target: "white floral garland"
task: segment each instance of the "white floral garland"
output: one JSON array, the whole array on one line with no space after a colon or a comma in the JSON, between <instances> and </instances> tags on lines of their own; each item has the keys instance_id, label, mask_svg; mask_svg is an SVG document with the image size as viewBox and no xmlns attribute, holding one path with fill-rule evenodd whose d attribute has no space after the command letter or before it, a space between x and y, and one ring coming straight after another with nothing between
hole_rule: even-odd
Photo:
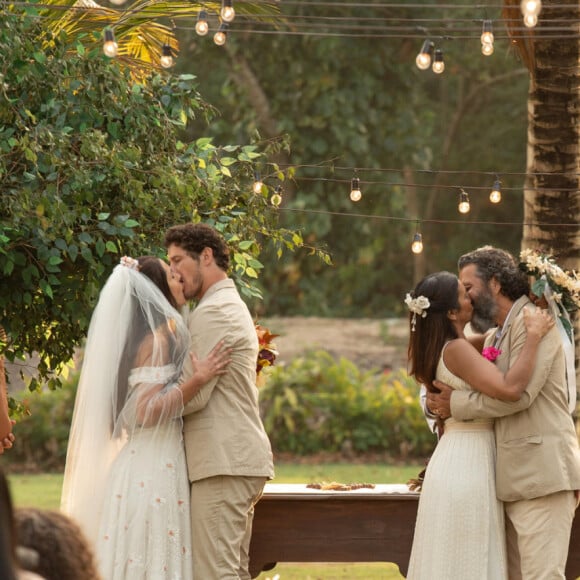
<instances>
[{"instance_id":1,"label":"white floral garland","mask_svg":"<svg viewBox=\"0 0 580 580\"><path fill-rule=\"evenodd\" d=\"M572 414L575 410L577 402L576 379L574 360L575 356L574 339L574 333L570 318L570 313L580 308L580 277L576 271L571 272L565 271L556 264L552 256L544 254L537 250L527 249L520 252L520 269L527 274L536 278L531 288L532 293L539 297L544 297L556 321L556 326L561 337L566 361L566 372L567 376L569 409Z\"/></svg>"}]
</instances>

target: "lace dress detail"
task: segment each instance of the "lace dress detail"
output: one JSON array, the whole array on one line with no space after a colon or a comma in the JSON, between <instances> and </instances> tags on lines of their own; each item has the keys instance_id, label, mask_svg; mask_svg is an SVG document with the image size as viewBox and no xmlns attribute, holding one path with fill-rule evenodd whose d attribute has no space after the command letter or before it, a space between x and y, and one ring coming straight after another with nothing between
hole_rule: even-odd
<instances>
[{"instance_id":1,"label":"lace dress detail","mask_svg":"<svg viewBox=\"0 0 580 580\"><path fill-rule=\"evenodd\" d=\"M496 497L495 482L495 466L496 450L492 421L486 420L463 422L449 418L445 424L445 432L438 444L429 462L422 488L407 580L507 580L507 565L505 539L503 505ZM455 389L470 390L469 385L449 371L441 356L435 376Z\"/></svg>"},{"instance_id":2,"label":"lace dress detail","mask_svg":"<svg viewBox=\"0 0 580 580\"><path fill-rule=\"evenodd\" d=\"M182 423L180 415L168 418L149 427L140 426L132 415L136 413L138 397L130 397L145 385L166 384L160 393L160 397L174 389L177 372L175 364L161 367L143 367L132 370L129 379L129 402L123 410L123 420L128 426L123 435L123 447L110 469L96 550L102 575L105 580L191 580L193 576L191 549L189 489L182 438Z\"/></svg>"}]
</instances>

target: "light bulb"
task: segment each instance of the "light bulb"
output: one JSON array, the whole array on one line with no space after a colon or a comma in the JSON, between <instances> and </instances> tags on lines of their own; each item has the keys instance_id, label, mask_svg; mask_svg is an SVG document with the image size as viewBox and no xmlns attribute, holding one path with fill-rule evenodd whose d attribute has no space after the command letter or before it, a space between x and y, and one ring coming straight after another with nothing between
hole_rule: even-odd
<instances>
[{"instance_id":1,"label":"light bulb","mask_svg":"<svg viewBox=\"0 0 580 580\"><path fill-rule=\"evenodd\" d=\"M493 43L483 43L482 46L481 51L483 55L488 56L492 55L494 51L494 48Z\"/></svg>"},{"instance_id":2,"label":"light bulb","mask_svg":"<svg viewBox=\"0 0 580 580\"><path fill-rule=\"evenodd\" d=\"M277 207L281 204L282 200L282 194L281 196L282 191L282 187L281 186L277 186L275 190L275 193L271 196L271 200L270 200L273 206Z\"/></svg>"},{"instance_id":3,"label":"light bulb","mask_svg":"<svg viewBox=\"0 0 580 580\"><path fill-rule=\"evenodd\" d=\"M501 185L499 180L494 181L494 185L489 197L490 201L491 202L495 204L499 203L500 202L502 197L501 194Z\"/></svg>"},{"instance_id":4,"label":"light bulb","mask_svg":"<svg viewBox=\"0 0 580 580\"><path fill-rule=\"evenodd\" d=\"M226 34L227 24L222 23L220 26L219 30L214 34L214 43L219 46L223 46L226 42Z\"/></svg>"},{"instance_id":5,"label":"light bulb","mask_svg":"<svg viewBox=\"0 0 580 580\"><path fill-rule=\"evenodd\" d=\"M534 14L526 14L523 19L524 25L529 28L532 28L536 26L538 22L538 16Z\"/></svg>"},{"instance_id":6,"label":"light bulb","mask_svg":"<svg viewBox=\"0 0 580 580\"><path fill-rule=\"evenodd\" d=\"M538 16L542 9L542 5L541 0L522 0L520 5L521 11L524 16L529 15L533 15Z\"/></svg>"},{"instance_id":7,"label":"light bulb","mask_svg":"<svg viewBox=\"0 0 580 580\"><path fill-rule=\"evenodd\" d=\"M492 29L492 20L484 20L483 25L481 37L481 44L492 44L494 41L494 37Z\"/></svg>"},{"instance_id":8,"label":"light bulb","mask_svg":"<svg viewBox=\"0 0 580 580\"><path fill-rule=\"evenodd\" d=\"M360 189L360 180L358 177L354 177L351 181L351 186L350 199L354 202L359 202L362 197L362 193Z\"/></svg>"},{"instance_id":9,"label":"light bulb","mask_svg":"<svg viewBox=\"0 0 580 580\"><path fill-rule=\"evenodd\" d=\"M103 50L104 54L108 57L113 58L117 55L118 50L118 46L115 40L114 33L112 29L108 28L104 30L104 39Z\"/></svg>"},{"instance_id":10,"label":"light bulb","mask_svg":"<svg viewBox=\"0 0 580 580\"><path fill-rule=\"evenodd\" d=\"M469 213L470 209L470 204L468 194L464 191L462 190L460 194L460 199L458 207L458 211L463 214Z\"/></svg>"},{"instance_id":11,"label":"light bulb","mask_svg":"<svg viewBox=\"0 0 580 580\"><path fill-rule=\"evenodd\" d=\"M443 73L445 66L442 50L436 49L435 51L433 64L432 69L434 73L439 74Z\"/></svg>"},{"instance_id":12,"label":"light bulb","mask_svg":"<svg viewBox=\"0 0 580 580\"><path fill-rule=\"evenodd\" d=\"M172 52L170 45L164 44L162 47L162 54L160 58L160 63L163 68L170 68L174 63Z\"/></svg>"},{"instance_id":13,"label":"light bulb","mask_svg":"<svg viewBox=\"0 0 580 580\"><path fill-rule=\"evenodd\" d=\"M205 36L209 30L209 26L207 20L207 13L205 10L201 10L199 13L197 22L195 28L197 34L201 36Z\"/></svg>"},{"instance_id":14,"label":"light bulb","mask_svg":"<svg viewBox=\"0 0 580 580\"><path fill-rule=\"evenodd\" d=\"M418 254L422 253L423 249L423 246L422 237L421 233L418 232L414 234L414 235L411 247L413 253Z\"/></svg>"},{"instance_id":15,"label":"light bulb","mask_svg":"<svg viewBox=\"0 0 580 580\"><path fill-rule=\"evenodd\" d=\"M256 194L260 194L262 189L263 183L260 178L260 176L257 172L255 175L255 180L253 186L253 192Z\"/></svg>"},{"instance_id":16,"label":"light bulb","mask_svg":"<svg viewBox=\"0 0 580 580\"><path fill-rule=\"evenodd\" d=\"M222 5L221 12L221 16L222 20L229 23L233 21L235 17L235 11L233 7L233 3L232 0L224 0Z\"/></svg>"},{"instance_id":17,"label":"light bulb","mask_svg":"<svg viewBox=\"0 0 580 580\"><path fill-rule=\"evenodd\" d=\"M419 69L424 70L428 69L430 67L432 60L432 55L434 48L434 43L428 40L425 40L422 46L421 50L418 54L416 58L416 65Z\"/></svg>"}]
</instances>

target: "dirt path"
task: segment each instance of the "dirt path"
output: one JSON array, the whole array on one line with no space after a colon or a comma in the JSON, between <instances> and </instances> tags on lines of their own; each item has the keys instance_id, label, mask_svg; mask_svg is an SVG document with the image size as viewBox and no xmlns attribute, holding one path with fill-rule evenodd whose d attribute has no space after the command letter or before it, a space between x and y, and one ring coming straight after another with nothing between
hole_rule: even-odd
<instances>
[{"instance_id":1,"label":"dirt path","mask_svg":"<svg viewBox=\"0 0 580 580\"><path fill-rule=\"evenodd\" d=\"M279 360L285 362L307 351L320 349L325 350L337 358L344 357L354 362L363 369L378 368L406 368L406 352L408 337L408 322L403 319L341 319L310 317L301 317L277 318L265 318L259 321L273 333L281 335L275 341L279 351Z\"/></svg>"}]
</instances>

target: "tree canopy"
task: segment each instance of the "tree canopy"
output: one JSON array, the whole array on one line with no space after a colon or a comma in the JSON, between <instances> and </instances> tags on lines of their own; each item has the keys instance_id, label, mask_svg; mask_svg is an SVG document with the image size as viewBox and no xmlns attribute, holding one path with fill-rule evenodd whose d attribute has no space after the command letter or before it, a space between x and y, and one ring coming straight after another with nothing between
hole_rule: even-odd
<instances>
[{"instance_id":1,"label":"tree canopy","mask_svg":"<svg viewBox=\"0 0 580 580\"><path fill-rule=\"evenodd\" d=\"M41 42L43 31L39 22L13 13L0 23L0 79L3 101L0 112L0 324L5 328L8 340L0 342L0 352L12 359L34 353L39 353L38 378L31 381L32 388L48 377L51 387L59 383L58 374L85 333L98 293L110 271L123 255L164 254L162 243L165 228L180 222L203 220L216 226L230 243L233 253L233 276L248 297L260 294L255 284L263 265L258 258L264 243L271 243L279 252L304 246L300 232L279 228L277 210L269 202L270 191L265 187L257 193L252 190L255 163L283 146L282 142L217 146L201 132L188 139L183 130L193 118L209 120L213 111L199 96L193 74L151 76L146 83L135 83L126 68L105 57L97 46L87 50L79 40L72 49L64 32L50 43Z\"/></svg>"}]
</instances>

